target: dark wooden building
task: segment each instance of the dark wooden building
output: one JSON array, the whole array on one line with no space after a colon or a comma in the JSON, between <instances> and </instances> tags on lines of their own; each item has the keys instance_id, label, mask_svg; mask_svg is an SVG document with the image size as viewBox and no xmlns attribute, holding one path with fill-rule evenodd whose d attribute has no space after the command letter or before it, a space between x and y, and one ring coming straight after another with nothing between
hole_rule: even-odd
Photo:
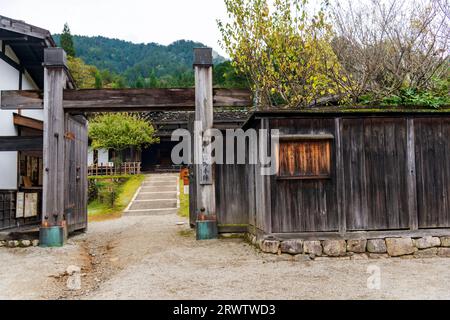
<instances>
[{"instance_id":1,"label":"dark wooden building","mask_svg":"<svg viewBox=\"0 0 450 320\"><path fill-rule=\"evenodd\" d=\"M0 231L6 230L0 237L9 237L9 233L28 231L36 228L60 215L59 224L64 220L69 232L85 229L87 225L87 170L86 166L87 142L87 121L83 115L65 114L62 109L53 108L52 103L59 98L50 95L58 89L73 89L77 86L67 68L65 54L56 45L49 31L11 18L0 16L0 88L3 104L5 100L3 94L8 90L18 90L23 93L27 90L38 90L40 100L33 106L19 102L12 106L0 107ZM59 69L58 79L51 78L55 69ZM49 180L57 176L58 184L50 184ZM52 156L44 157L45 151L53 151Z\"/></svg>"},{"instance_id":2,"label":"dark wooden building","mask_svg":"<svg viewBox=\"0 0 450 320\"><path fill-rule=\"evenodd\" d=\"M247 231L260 237L312 239L320 240L345 238L401 236L446 235L450 233L450 110L431 111L417 110L405 110L399 111L351 109L345 110L314 109L303 111L279 111L255 112L242 128L279 130L279 143L267 146L275 158L276 174L265 176L260 175L261 165L217 165L215 170L216 200L219 227L223 232L234 231ZM248 153L256 153L261 149L256 145L249 145Z\"/></svg>"}]
</instances>

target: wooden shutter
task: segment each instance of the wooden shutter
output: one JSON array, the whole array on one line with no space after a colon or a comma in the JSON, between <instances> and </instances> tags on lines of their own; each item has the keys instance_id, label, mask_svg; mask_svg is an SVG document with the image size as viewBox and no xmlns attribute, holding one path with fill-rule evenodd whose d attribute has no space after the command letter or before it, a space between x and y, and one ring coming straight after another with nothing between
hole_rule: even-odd
<instances>
[{"instance_id":1,"label":"wooden shutter","mask_svg":"<svg viewBox=\"0 0 450 320\"><path fill-rule=\"evenodd\" d=\"M298 136L280 137L279 152L279 164L278 179L328 179L331 175L331 150L332 136L327 135L307 136L302 136Z\"/></svg>"}]
</instances>

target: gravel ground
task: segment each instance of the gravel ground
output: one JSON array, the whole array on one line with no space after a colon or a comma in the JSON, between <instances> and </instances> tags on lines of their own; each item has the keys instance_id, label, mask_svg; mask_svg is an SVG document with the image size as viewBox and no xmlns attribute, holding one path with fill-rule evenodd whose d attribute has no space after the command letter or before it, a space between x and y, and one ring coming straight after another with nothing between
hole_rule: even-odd
<instances>
[{"instance_id":1,"label":"gravel ground","mask_svg":"<svg viewBox=\"0 0 450 320\"><path fill-rule=\"evenodd\" d=\"M75 236L66 247L58 249L31 248L27 249L10 249L0 248L0 299L235 299L450 299L450 259L439 258L406 260L397 258L374 260L356 260L322 259L318 261L296 261L288 256L278 256L262 254L240 239L232 239L197 242L188 225L178 226L178 222L186 220L173 215L145 217L125 217L115 220L92 223L87 234ZM67 290L65 270L70 264L82 267L82 289L74 292ZM381 269L381 290L371 290L367 289L368 269L372 265Z\"/></svg>"}]
</instances>

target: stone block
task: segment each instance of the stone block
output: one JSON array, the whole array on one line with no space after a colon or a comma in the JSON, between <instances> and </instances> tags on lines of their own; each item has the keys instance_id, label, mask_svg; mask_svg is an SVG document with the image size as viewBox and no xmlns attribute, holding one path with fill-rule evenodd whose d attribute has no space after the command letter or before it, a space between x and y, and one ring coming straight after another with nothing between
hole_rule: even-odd
<instances>
[{"instance_id":1,"label":"stone block","mask_svg":"<svg viewBox=\"0 0 450 320\"><path fill-rule=\"evenodd\" d=\"M260 247L262 251L266 253L270 253L277 254L279 251L280 245L280 241L274 240L265 240L260 243Z\"/></svg>"},{"instance_id":2,"label":"stone block","mask_svg":"<svg viewBox=\"0 0 450 320\"><path fill-rule=\"evenodd\" d=\"M20 242L20 246L23 247L30 247L32 244L33 243L29 240L23 240Z\"/></svg>"},{"instance_id":3,"label":"stone block","mask_svg":"<svg viewBox=\"0 0 450 320\"><path fill-rule=\"evenodd\" d=\"M438 237L434 237L428 236L430 237L425 237L414 240L414 242L415 246L419 249L426 249L435 247L439 247L441 245L441 241Z\"/></svg>"},{"instance_id":4,"label":"stone block","mask_svg":"<svg viewBox=\"0 0 450 320\"><path fill-rule=\"evenodd\" d=\"M327 240L323 242L323 253L328 256L334 257L338 257L343 256L346 254L347 245L345 240Z\"/></svg>"},{"instance_id":5,"label":"stone block","mask_svg":"<svg viewBox=\"0 0 450 320\"><path fill-rule=\"evenodd\" d=\"M446 248L442 247L440 248L438 248L438 256L445 257L450 257L450 248Z\"/></svg>"},{"instance_id":6,"label":"stone block","mask_svg":"<svg viewBox=\"0 0 450 320\"><path fill-rule=\"evenodd\" d=\"M322 256L323 253L323 249L320 241L304 241L304 252L305 254L309 254L313 256Z\"/></svg>"},{"instance_id":7,"label":"stone block","mask_svg":"<svg viewBox=\"0 0 450 320\"><path fill-rule=\"evenodd\" d=\"M7 241L7 247L14 248L19 246L20 245L19 241L13 240L9 241Z\"/></svg>"},{"instance_id":8,"label":"stone block","mask_svg":"<svg viewBox=\"0 0 450 320\"><path fill-rule=\"evenodd\" d=\"M386 245L388 254L393 257L397 257L401 256L408 255L415 253L418 249L415 247L411 238L387 238L386 241Z\"/></svg>"},{"instance_id":9,"label":"stone block","mask_svg":"<svg viewBox=\"0 0 450 320\"><path fill-rule=\"evenodd\" d=\"M380 254L386 253L387 251L386 243L384 239L374 239L372 240L368 240L367 245L367 251L371 253L375 253Z\"/></svg>"},{"instance_id":10,"label":"stone block","mask_svg":"<svg viewBox=\"0 0 450 320\"><path fill-rule=\"evenodd\" d=\"M303 241L301 240L286 240L288 241L283 241L281 244L281 252L290 254L295 255L303 253Z\"/></svg>"},{"instance_id":11,"label":"stone block","mask_svg":"<svg viewBox=\"0 0 450 320\"><path fill-rule=\"evenodd\" d=\"M358 253L362 253L366 252L367 242L367 240L348 240L347 243L347 251L350 252Z\"/></svg>"},{"instance_id":12,"label":"stone block","mask_svg":"<svg viewBox=\"0 0 450 320\"><path fill-rule=\"evenodd\" d=\"M450 247L450 237L442 237L440 238L441 244L441 246L444 247Z\"/></svg>"},{"instance_id":13,"label":"stone block","mask_svg":"<svg viewBox=\"0 0 450 320\"><path fill-rule=\"evenodd\" d=\"M420 250L414 253L414 257L419 258L431 258L436 257L436 256L438 252L438 248L427 248L429 249Z\"/></svg>"}]
</instances>

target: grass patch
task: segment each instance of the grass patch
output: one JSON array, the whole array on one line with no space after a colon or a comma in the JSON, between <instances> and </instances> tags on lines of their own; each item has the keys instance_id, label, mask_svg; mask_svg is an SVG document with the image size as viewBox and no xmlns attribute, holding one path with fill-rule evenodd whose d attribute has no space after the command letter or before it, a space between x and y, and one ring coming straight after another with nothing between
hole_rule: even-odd
<instances>
[{"instance_id":1,"label":"grass patch","mask_svg":"<svg viewBox=\"0 0 450 320\"><path fill-rule=\"evenodd\" d=\"M180 207L178 211L178 215L182 217L189 218L189 194L185 194L184 191L184 184L182 179L178 179L180 180Z\"/></svg>"},{"instance_id":2,"label":"grass patch","mask_svg":"<svg viewBox=\"0 0 450 320\"><path fill-rule=\"evenodd\" d=\"M123 210L128 206L137 190L141 185L145 178L145 175L134 175L132 176L108 177L95 177L95 179L100 180L106 180L119 179L124 182L118 184L116 191L116 199L113 206L109 204L101 202L97 199L90 202L88 206L89 221L100 221L117 218L121 217Z\"/></svg>"}]
</instances>

